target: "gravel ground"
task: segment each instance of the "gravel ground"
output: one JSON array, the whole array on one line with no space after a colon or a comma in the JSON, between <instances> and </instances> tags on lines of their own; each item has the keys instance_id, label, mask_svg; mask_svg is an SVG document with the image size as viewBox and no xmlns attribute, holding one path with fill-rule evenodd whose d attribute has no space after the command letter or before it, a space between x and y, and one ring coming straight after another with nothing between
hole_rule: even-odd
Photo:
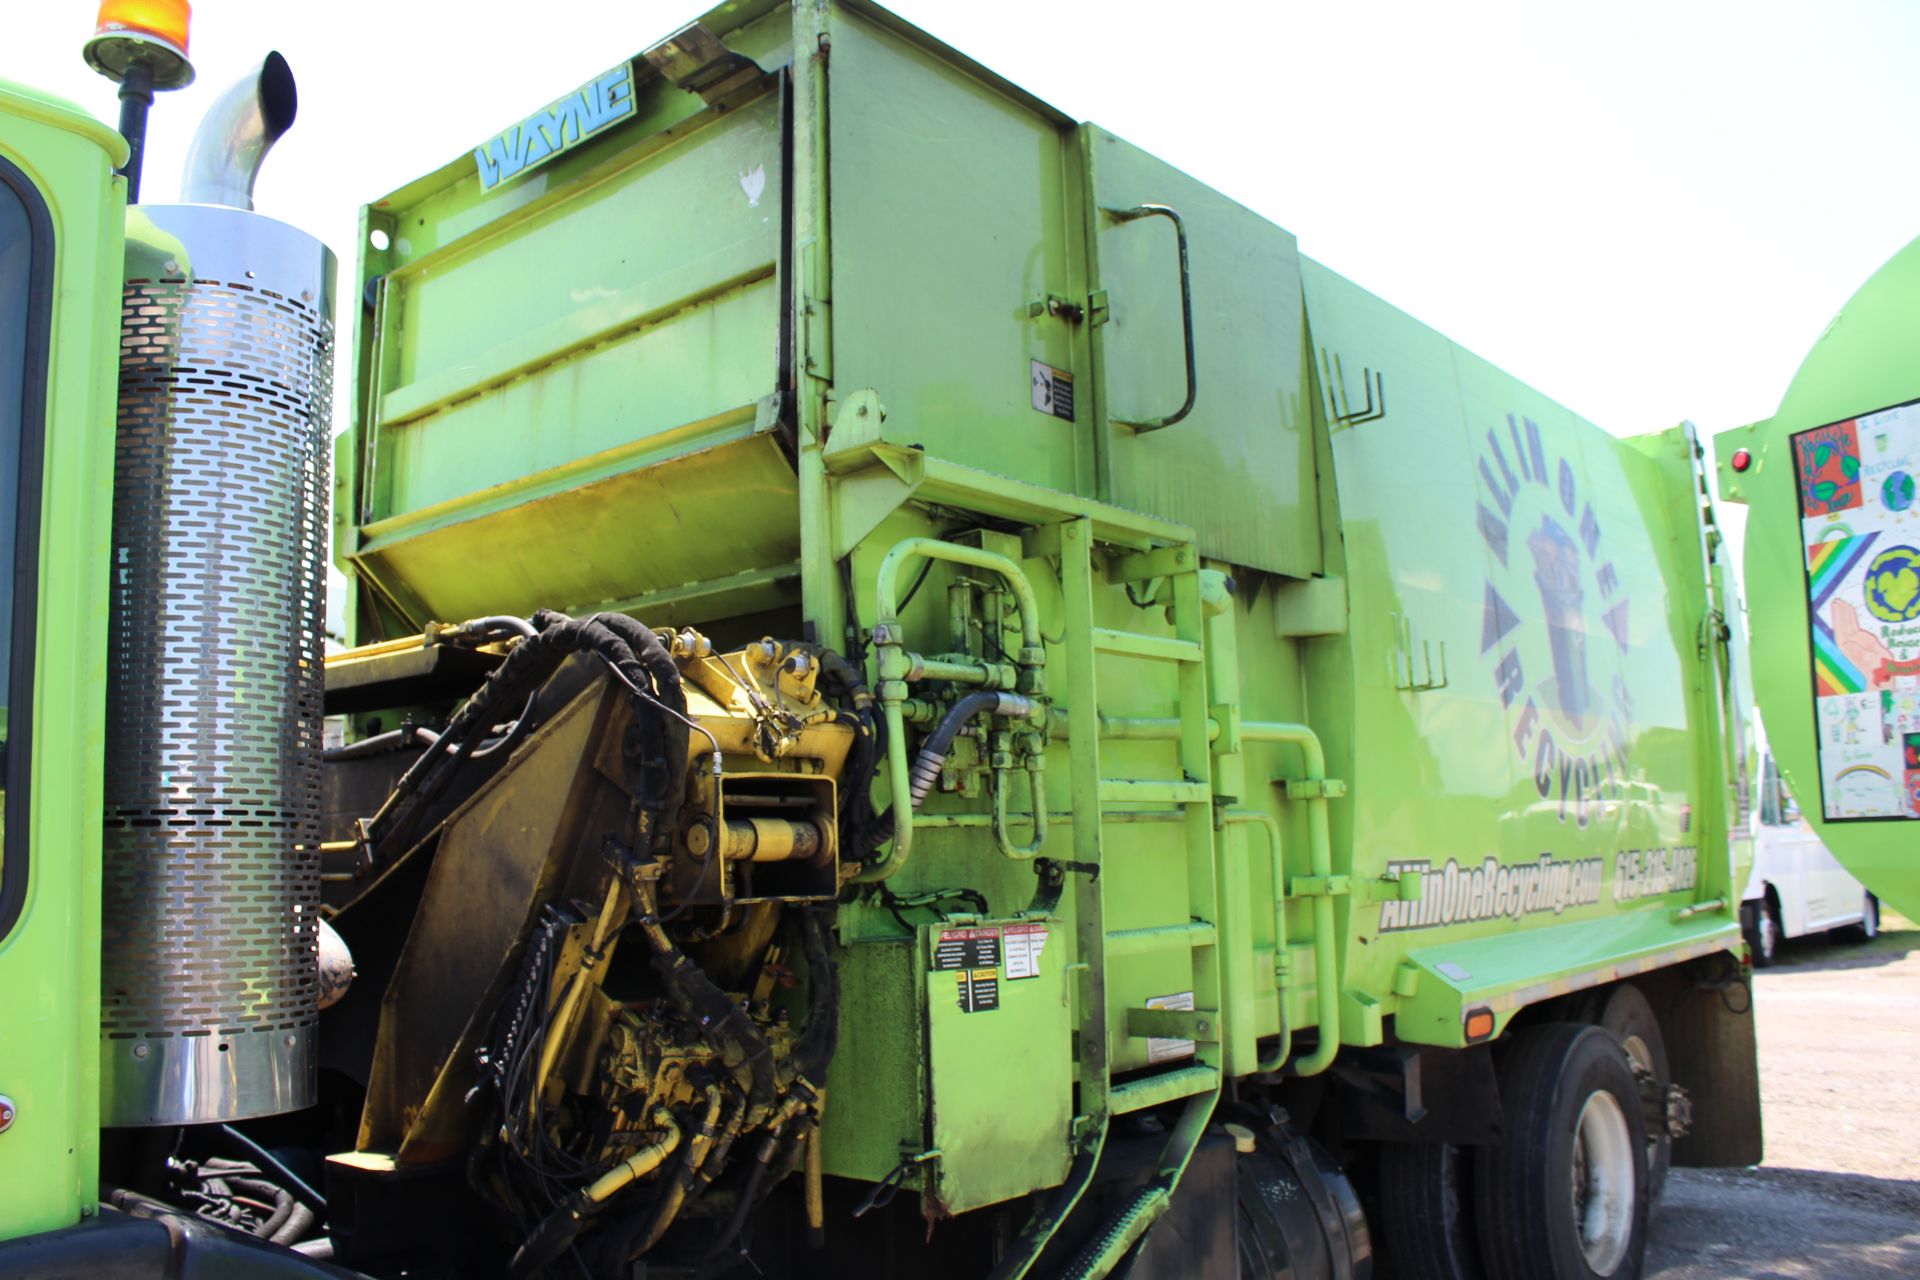
<instances>
[{"instance_id":1,"label":"gravel ground","mask_svg":"<svg viewBox=\"0 0 1920 1280\"><path fill-rule=\"evenodd\" d=\"M1869 944L1788 943L1780 965L1757 974L1756 987L1767 1159L1756 1169L1735 1171L1675 1170L1654 1219L1646 1275L1651 1280L1907 1280L1920 1276L1920 1105L1911 1086L1920 1056L1920 928L1888 912L1882 937Z\"/></svg>"}]
</instances>

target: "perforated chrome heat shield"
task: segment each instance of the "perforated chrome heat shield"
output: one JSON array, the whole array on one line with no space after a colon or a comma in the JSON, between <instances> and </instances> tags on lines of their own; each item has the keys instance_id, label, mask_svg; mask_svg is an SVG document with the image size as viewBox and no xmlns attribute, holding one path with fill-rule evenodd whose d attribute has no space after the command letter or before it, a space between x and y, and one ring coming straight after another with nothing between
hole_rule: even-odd
<instances>
[{"instance_id":1,"label":"perforated chrome heat shield","mask_svg":"<svg viewBox=\"0 0 1920 1280\"><path fill-rule=\"evenodd\" d=\"M253 213L212 206L143 206L130 212L115 481L106 771L102 1082L103 1124L148 1125L225 1121L298 1109L314 1102L323 648L334 258L305 233Z\"/></svg>"}]
</instances>

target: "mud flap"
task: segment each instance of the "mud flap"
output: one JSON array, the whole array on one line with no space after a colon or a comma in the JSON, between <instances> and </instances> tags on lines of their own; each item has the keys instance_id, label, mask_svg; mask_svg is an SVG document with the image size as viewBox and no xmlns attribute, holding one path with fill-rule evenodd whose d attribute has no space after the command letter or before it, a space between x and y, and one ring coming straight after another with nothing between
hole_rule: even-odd
<instances>
[{"instance_id":1,"label":"mud flap","mask_svg":"<svg viewBox=\"0 0 1920 1280\"><path fill-rule=\"evenodd\" d=\"M1688 1092L1691 1103L1691 1128L1673 1142L1673 1165L1689 1167L1749 1167L1763 1160L1763 1142L1756 1029L1751 981L1729 953L1660 977L1667 981L1640 980L1661 1022L1673 1081Z\"/></svg>"}]
</instances>

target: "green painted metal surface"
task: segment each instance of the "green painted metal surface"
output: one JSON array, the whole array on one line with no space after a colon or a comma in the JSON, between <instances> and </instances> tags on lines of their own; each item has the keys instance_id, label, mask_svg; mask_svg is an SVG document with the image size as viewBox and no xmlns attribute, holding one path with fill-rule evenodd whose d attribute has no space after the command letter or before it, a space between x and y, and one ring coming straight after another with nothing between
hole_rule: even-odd
<instances>
[{"instance_id":1,"label":"green painted metal surface","mask_svg":"<svg viewBox=\"0 0 1920 1280\"><path fill-rule=\"evenodd\" d=\"M964 738L899 855L870 871L904 912L863 888L839 912L849 995L824 1132L828 1171L878 1181L910 1155L931 1212L983 1205L1060 1182L1071 1152L1099 1150L1111 1115L1182 1098L1196 1116L1234 1075L1323 1071L1342 1044L1462 1044L1468 1008L1497 1010L1738 944L1733 887L1744 879L1744 667L1690 428L1621 442L1305 257L1287 233L1096 127L1081 125L872 5L848 3L710 13L705 24L768 73L756 87L708 104L636 68L636 117L483 194L470 156L367 208L392 247L362 252L361 276L380 301L358 337L360 384L341 466L358 487L337 517L364 640L437 619L548 605L625 607L652 621L798 633L857 648L878 620L933 673L996 667L1046 704L1046 734L1004 723L1007 756L1042 765L1044 856L1082 864L1037 899L1026 783L1003 805L1017 834L996 833L988 745ZM963 1013L915 957L960 887L982 894L997 921L1034 909L1059 922L1048 957L1073 973L1065 1005ZM1039 1145L992 1122L1015 1034L1074 1082L1069 1115L1048 1086ZM929 537L993 554L934 565L898 618L882 618L879 577L890 550ZM1009 610L1017 594L991 564L1010 564L1032 591L1041 643L1025 657L1016 618L955 630L953 590ZM935 694L885 642L881 697ZM1193 310L1194 405L1168 426L1187 391L1183 285ZM1184 281L1172 223L1147 205L1176 209L1190 250Z\"/></svg>"},{"instance_id":2,"label":"green painted metal surface","mask_svg":"<svg viewBox=\"0 0 1920 1280\"><path fill-rule=\"evenodd\" d=\"M1870 890L1908 915L1920 912L1920 864L1914 857L1915 732L1920 722L1911 718L1916 678L1900 669L1920 655L1920 635L1905 620L1913 609L1907 549L1917 544L1911 495L1920 455L1910 411L1885 413L1920 399L1920 378L1911 355L1920 319L1920 240L1903 248L1854 294L1808 353L1772 418L1715 437L1722 497L1749 505L1743 577L1750 602L1754 682L1772 750L1806 817L1825 844ZM1732 460L1744 449L1751 463L1737 472ZM1813 456L1830 444L1828 460Z\"/></svg>"},{"instance_id":3,"label":"green painted metal surface","mask_svg":"<svg viewBox=\"0 0 1920 1280\"><path fill-rule=\"evenodd\" d=\"M1181 1104L1139 1221L1150 1221L1227 1082L1258 1071L1321 1072L1343 1045L1464 1042L1463 1020L1738 945L1745 681L1733 603L1689 428L1620 442L1296 252L1292 237L1132 147L1068 118L868 4L829 5L723 7L706 24L765 72L710 103L634 65L634 116L484 191L471 153L364 210L352 431L340 443L336 549L354 584L357 640L482 613L608 607L739 636L799 633L872 656L891 713L943 691L913 669L1016 682L1039 714L964 740L899 847L840 908L845 1033L827 1083L827 1170L876 1181L908 1159L931 1213L961 1211L1060 1184L1127 1111ZM26 998L1 1031L6 1088L22 1106L0 1167L7 1234L70 1223L94 1193L100 720L106 578L119 201L101 128L6 90L0 144L43 185L62 231L33 797L33 895L0 960ZM985 919L1001 948L967 967L995 996L964 1011L958 976L933 964L940 932ZM1187 390L1182 281L1169 218L1109 216L1155 203L1177 208L1189 239L1195 403L1168 426ZM1854 356L1819 377L1865 404L1893 403L1900 378ZM1015 975L1007 928L1048 928L1038 979ZM909 602L896 569L912 538L943 549ZM1775 421L1813 425L1841 396L1829 389ZM1762 631L1762 691L1793 655ZM1883 281L1891 317L1920 258ZM985 898L986 912L957 919L959 888Z\"/></svg>"},{"instance_id":4,"label":"green painted metal surface","mask_svg":"<svg viewBox=\"0 0 1920 1280\"><path fill-rule=\"evenodd\" d=\"M15 1121L0 1139L0 1237L65 1227L93 1210L98 1193L101 813L109 551L124 185L110 171L126 157L120 137L66 103L0 82L0 157L24 173L44 200L52 231L53 277L42 469L33 706L6 708L10 726L31 722L31 783L26 805L26 894L19 916L0 940L0 983L9 994L6 1016L0 1019L0 1088L17 1106ZM8 797L8 817L20 821L20 797ZM15 496L8 494L6 519L15 518Z\"/></svg>"}]
</instances>

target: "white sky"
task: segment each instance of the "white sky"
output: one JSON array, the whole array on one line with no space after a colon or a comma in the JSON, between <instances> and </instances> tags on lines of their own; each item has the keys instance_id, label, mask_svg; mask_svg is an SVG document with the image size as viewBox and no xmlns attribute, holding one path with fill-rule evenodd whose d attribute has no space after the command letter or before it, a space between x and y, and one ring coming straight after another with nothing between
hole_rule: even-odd
<instances>
[{"instance_id":1,"label":"white sky","mask_svg":"<svg viewBox=\"0 0 1920 1280\"><path fill-rule=\"evenodd\" d=\"M1221 3L897 0L901 14L1061 108L1155 152L1296 233L1303 250L1608 428L1626 435L1692 417L1705 433L1769 416L1810 343L1851 291L1916 232L1920 169L1910 161L1920 112L1920 7L1909 0L1684 0ZM192 41L200 82L155 104L144 197L172 199L186 142L208 100L271 47L286 54L300 83L300 121L268 161L256 193L259 210L309 229L335 247L350 282L358 205L432 169L703 11L703 3L424 3L417 0L198 0ZM91 29L90 3L13 1L0 51L0 75L68 96L112 122L114 87L85 68L78 50Z\"/></svg>"}]
</instances>

